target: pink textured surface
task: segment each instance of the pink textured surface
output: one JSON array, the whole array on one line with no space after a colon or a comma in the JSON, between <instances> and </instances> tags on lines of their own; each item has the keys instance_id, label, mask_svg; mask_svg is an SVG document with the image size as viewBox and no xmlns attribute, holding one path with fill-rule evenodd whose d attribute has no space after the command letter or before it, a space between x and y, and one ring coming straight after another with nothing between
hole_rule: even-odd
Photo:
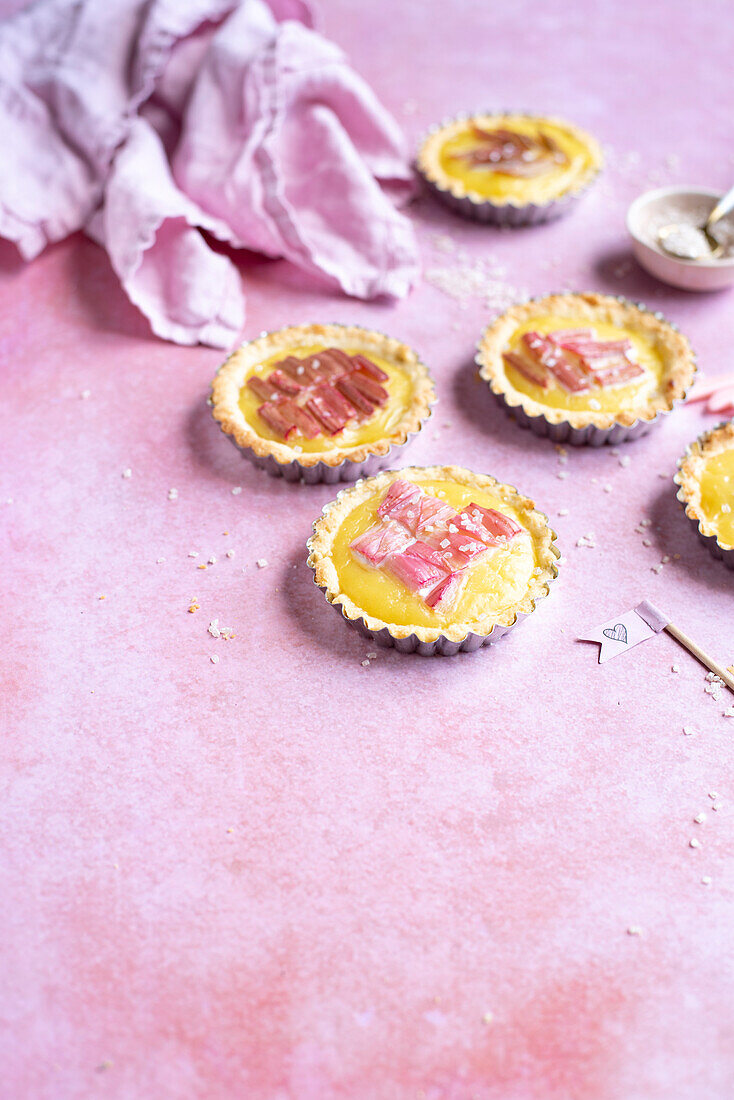
<instances>
[{"instance_id":1,"label":"pink textured surface","mask_svg":"<svg viewBox=\"0 0 734 1100\"><path fill-rule=\"evenodd\" d=\"M624 448L627 469L608 450L572 452L563 468L552 446L518 429L493 407L471 371L472 347L489 314L478 300L462 306L426 282L401 305L363 304L330 296L282 263L242 262L250 312L245 334L318 317L378 326L416 346L434 371L442 402L410 459L464 464L516 483L553 516L566 560L557 589L526 624L491 651L432 662L382 651L367 669L360 663L372 647L342 626L311 583L303 549L313 519L334 491L283 484L251 468L216 430L204 402L218 354L158 343L122 294L100 249L74 238L24 268L8 245L0 247L2 384L0 535L5 569L2 668L2 1094L13 1098L349 1100L724 1100L734 1092L732 916L731 697L704 694L704 671L664 634L602 668L574 635L650 597L726 664L734 660L734 577L701 549L680 513L670 480L678 453L711 420L697 406L677 412L657 433ZM503 263L509 281L534 293L570 286L620 292L662 308L689 334L708 373L730 369L732 295L694 297L664 289L626 262L623 209L646 185L679 179L723 188L732 182L731 31L723 4L563 3L362 4L325 4L322 28L345 48L415 139L430 122L472 104L517 104L572 117L615 148L606 177L569 221L506 234L460 222L425 199L413 208L428 268L457 266L457 256L435 252L435 234L448 234L459 249ZM212 618L237 631L229 643L206 634ZM597 548L577 548L577 538L593 530ZM634 527L650 516L649 548ZM657 575L661 554L681 554Z\"/></svg>"}]
</instances>

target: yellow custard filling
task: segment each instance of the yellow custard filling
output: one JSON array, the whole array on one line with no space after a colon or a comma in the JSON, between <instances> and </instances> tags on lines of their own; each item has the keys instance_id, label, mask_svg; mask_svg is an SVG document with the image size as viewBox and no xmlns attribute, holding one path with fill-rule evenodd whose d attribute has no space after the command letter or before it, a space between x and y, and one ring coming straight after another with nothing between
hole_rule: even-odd
<instances>
[{"instance_id":1,"label":"yellow custard filling","mask_svg":"<svg viewBox=\"0 0 734 1100\"><path fill-rule=\"evenodd\" d=\"M627 339L633 344L632 356L646 373L627 383L606 388L595 385L589 390L581 393L570 393L553 378L548 388L539 387L513 367L505 363L504 368L506 376L514 389L529 396L539 403L549 407L573 411L589 410L613 413L645 407L653 393L659 390L664 372L664 360L653 340L631 329L582 317L560 317L552 315L542 315L531 318L516 329L504 350L519 353L522 349L521 339L525 333L535 331L543 335L560 330L592 327L598 341Z\"/></svg>"},{"instance_id":2,"label":"yellow custard filling","mask_svg":"<svg viewBox=\"0 0 734 1100\"><path fill-rule=\"evenodd\" d=\"M490 617L499 618L504 610L518 603L526 593L534 570L539 563L538 554L531 535L526 531L514 537L506 547L488 551L468 566L458 596L445 607L428 608L422 598L385 572L365 565L351 552L350 543L380 519L376 513L386 493L382 490L352 510L342 523L335 537L331 557L339 579L340 590L369 615L388 623L442 628L450 623L478 623ZM458 511L473 501L482 506L503 512L523 526L522 516L500 497L488 491L446 480L422 480L417 483L427 493L440 498Z\"/></svg>"},{"instance_id":3,"label":"yellow custard filling","mask_svg":"<svg viewBox=\"0 0 734 1100\"><path fill-rule=\"evenodd\" d=\"M729 547L734 546L734 449L730 449L705 460L700 478L701 508L704 519L715 527L718 541Z\"/></svg>"},{"instance_id":4,"label":"yellow custard filling","mask_svg":"<svg viewBox=\"0 0 734 1100\"><path fill-rule=\"evenodd\" d=\"M326 452L374 442L392 434L412 400L413 384L410 375L398 366L368 350L356 346L342 348L349 355L363 354L387 374L389 379L380 383L390 395L386 405L376 408L369 420L347 424L344 429L332 436L325 434L308 439L300 435L289 436L288 445L299 447L302 452ZM240 390L239 407L250 428L262 438L282 443L283 439L264 422L257 411L264 401L245 384ZM277 351L247 372L246 379L255 376L266 377L286 355L302 359L326 350L324 344L315 344Z\"/></svg>"},{"instance_id":5,"label":"yellow custard filling","mask_svg":"<svg viewBox=\"0 0 734 1100\"><path fill-rule=\"evenodd\" d=\"M589 171L598 162L591 149L577 134L550 120L535 120L519 116L504 116L500 118L489 119L477 118L476 123L487 132L501 127L532 138L542 133L556 143L567 159L565 163L557 164L550 163L548 171L534 178L520 178L495 171L486 166L478 167L458 158L457 154L467 153L481 148L482 143L473 130L471 121L467 121L466 127L446 140L441 148L439 158L440 166L446 175L463 183L467 190L493 200L513 199L528 202L545 201L571 190L578 179Z\"/></svg>"}]
</instances>

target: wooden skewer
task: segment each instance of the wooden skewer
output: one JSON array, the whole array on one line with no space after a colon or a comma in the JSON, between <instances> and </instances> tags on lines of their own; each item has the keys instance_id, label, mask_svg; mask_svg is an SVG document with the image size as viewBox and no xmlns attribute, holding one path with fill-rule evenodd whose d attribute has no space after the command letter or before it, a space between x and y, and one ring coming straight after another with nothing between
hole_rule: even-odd
<instances>
[{"instance_id":1,"label":"wooden skewer","mask_svg":"<svg viewBox=\"0 0 734 1100\"><path fill-rule=\"evenodd\" d=\"M664 628L674 639L682 645L705 666L722 680L730 690L734 693L734 674L728 669L719 664L709 656L688 636L673 624L669 622Z\"/></svg>"}]
</instances>

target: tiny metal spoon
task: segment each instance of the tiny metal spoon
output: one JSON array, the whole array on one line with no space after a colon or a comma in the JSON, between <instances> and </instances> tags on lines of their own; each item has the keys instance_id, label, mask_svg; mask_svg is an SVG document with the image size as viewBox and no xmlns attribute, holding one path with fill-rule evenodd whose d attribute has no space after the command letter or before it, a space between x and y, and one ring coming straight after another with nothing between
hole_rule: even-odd
<instances>
[{"instance_id":1,"label":"tiny metal spoon","mask_svg":"<svg viewBox=\"0 0 734 1100\"><path fill-rule=\"evenodd\" d=\"M689 259L717 259L723 252L723 246L711 233L711 227L734 208L734 186L716 204L703 225L699 227L693 226L688 223L672 223L661 228L658 233L658 240L665 251L678 258Z\"/></svg>"}]
</instances>

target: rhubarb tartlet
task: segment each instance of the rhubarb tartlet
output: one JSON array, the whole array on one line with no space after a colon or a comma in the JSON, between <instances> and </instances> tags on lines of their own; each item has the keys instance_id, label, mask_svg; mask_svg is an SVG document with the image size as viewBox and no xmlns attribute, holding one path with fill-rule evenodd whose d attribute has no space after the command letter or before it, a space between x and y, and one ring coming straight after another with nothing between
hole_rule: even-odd
<instances>
[{"instance_id":1,"label":"rhubarb tartlet","mask_svg":"<svg viewBox=\"0 0 734 1100\"><path fill-rule=\"evenodd\" d=\"M311 324L291 327L266 334L236 350L223 364L214 380L210 402L215 420L254 463L279 476L308 482L350 480L380 469L394 460L395 449L404 446L430 415L435 395L429 372L413 350L391 337L355 326Z\"/></svg>"},{"instance_id":2,"label":"rhubarb tartlet","mask_svg":"<svg viewBox=\"0 0 734 1100\"><path fill-rule=\"evenodd\" d=\"M707 431L688 448L678 465L678 471L674 479L679 488L677 497L685 507L686 516L693 524L699 536L714 557L724 561L728 568L734 569L734 419Z\"/></svg>"},{"instance_id":3,"label":"rhubarb tartlet","mask_svg":"<svg viewBox=\"0 0 734 1100\"><path fill-rule=\"evenodd\" d=\"M591 293L551 295L514 306L486 328L479 345L477 359L480 377L487 382L496 398L515 418L519 425L560 442L595 445L620 442L644 434L683 398L695 375L695 359L687 338L659 314L617 297Z\"/></svg>"},{"instance_id":4,"label":"rhubarb tartlet","mask_svg":"<svg viewBox=\"0 0 734 1100\"><path fill-rule=\"evenodd\" d=\"M548 593L549 585L557 575L555 536L543 514L513 487L459 467L443 466L384 472L339 493L316 522L307 548L315 582L348 622L379 644L428 655L449 655L491 644L535 609L536 601Z\"/></svg>"},{"instance_id":5,"label":"rhubarb tartlet","mask_svg":"<svg viewBox=\"0 0 734 1100\"><path fill-rule=\"evenodd\" d=\"M559 119L518 113L481 113L454 119L435 128L423 141L416 161L418 170L437 196L461 213L478 220L507 225L521 225L546 221L565 212L598 175L603 163L602 153L597 141L575 125Z\"/></svg>"}]
</instances>

